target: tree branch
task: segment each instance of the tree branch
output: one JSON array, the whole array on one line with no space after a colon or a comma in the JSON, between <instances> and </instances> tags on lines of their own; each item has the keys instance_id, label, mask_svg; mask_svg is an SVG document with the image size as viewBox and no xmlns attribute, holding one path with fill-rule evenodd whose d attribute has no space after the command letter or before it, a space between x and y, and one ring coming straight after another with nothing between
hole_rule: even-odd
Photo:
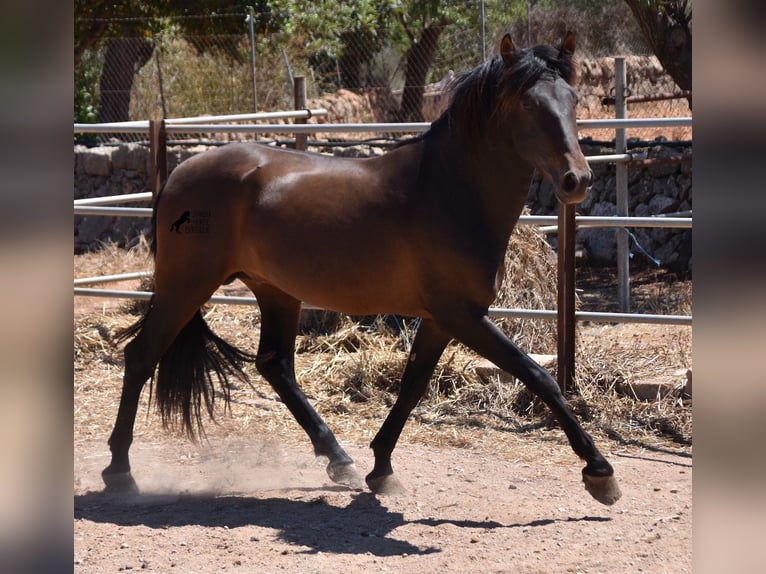
<instances>
[{"instance_id":1,"label":"tree branch","mask_svg":"<svg viewBox=\"0 0 766 574\"><path fill-rule=\"evenodd\" d=\"M404 13L400 11L398 14L399 19L402 26L409 39L410 44L414 44L417 40L416 38L410 29L407 23Z\"/></svg>"}]
</instances>

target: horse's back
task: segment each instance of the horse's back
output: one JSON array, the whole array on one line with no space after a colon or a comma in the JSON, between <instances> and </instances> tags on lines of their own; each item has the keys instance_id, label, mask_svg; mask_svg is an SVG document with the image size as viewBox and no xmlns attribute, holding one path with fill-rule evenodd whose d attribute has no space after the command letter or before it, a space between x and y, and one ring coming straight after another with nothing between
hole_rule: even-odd
<instances>
[{"instance_id":1,"label":"horse's back","mask_svg":"<svg viewBox=\"0 0 766 574\"><path fill-rule=\"evenodd\" d=\"M342 178L349 170L333 170L333 159L318 155L274 148L261 144L229 144L194 156L180 164L171 174L158 202L156 217L158 234L162 235L165 229L178 220L179 214L189 212L192 220L207 217L209 234L221 235L224 229L233 230L238 222L247 217L258 217L259 212L275 206L291 203L293 208L311 201L315 191L328 185L321 183L331 177ZM207 235L192 225L185 228L185 235Z\"/></svg>"},{"instance_id":2,"label":"horse's back","mask_svg":"<svg viewBox=\"0 0 766 574\"><path fill-rule=\"evenodd\" d=\"M192 157L173 171L158 203L157 218L158 253L157 267L172 268L175 273L204 273L208 271L221 281L231 275L246 277L253 284L268 284L301 300L351 313L396 312L403 314L424 314L417 284L415 254L408 218L408 183L391 166L396 163L343 158L277 149L257 144L233 144Z\"/></svg>"}]
</instances>

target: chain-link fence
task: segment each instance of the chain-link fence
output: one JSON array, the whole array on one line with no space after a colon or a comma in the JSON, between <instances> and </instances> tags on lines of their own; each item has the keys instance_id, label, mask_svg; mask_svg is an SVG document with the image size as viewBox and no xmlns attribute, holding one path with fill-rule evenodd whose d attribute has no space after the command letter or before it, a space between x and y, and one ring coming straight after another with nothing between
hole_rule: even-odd
<instances>
[{"instance_id":1,"label":"chain-link fence","mask_svg":"<svg viewBox=\"0 0 766 574\"><path fill-rule=\"evenodd\" d=\"M568 7L545 11L532 8L521 18L499 18L504 2L487 2L483 25L478 1L458 25L446 19L425 21L417 28L392 20L374 30L355 31L351 26L329 38L313 37L311 31L259 32L250 30L251 21L243 13L213 16L235 34L202 35L185 33L184 18L131 22L129 37L119 20L105 21L108 31L97 46L84 52L75 70L75 121L122 121L293 109L293 76L306 76L310 107L326 107L331 111L327 121L432 121L446 105L445 89L450 78L492 56L502 34L510 31L519 46L556 41L569 27L578 30L578 50L583 63L580 86L582 118L608 117L614 113L603 102L614 85L609 55L635 55L628 67L628 84L633 95L675 91L674 84L649 55L626 8L615 5L587 15ZM683 101L668 100L652 106L650 115L690 115Z\"/></svg>"}]
</instances>

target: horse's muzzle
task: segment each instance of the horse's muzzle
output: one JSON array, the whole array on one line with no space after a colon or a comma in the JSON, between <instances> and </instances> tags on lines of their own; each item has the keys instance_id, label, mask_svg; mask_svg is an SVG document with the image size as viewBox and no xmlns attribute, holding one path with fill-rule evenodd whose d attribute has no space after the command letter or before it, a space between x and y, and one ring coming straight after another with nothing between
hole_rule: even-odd
<instances>
[{"instance_id":1,"label":"horse's muzzle","mask_svg":"<svg viewBox=\"0 0 766 574\"><path fill-rule=\"evenodd\" d=\"M574 204L582 202L586 196L593 179L593 172L589 169L583 170L571 170L566 172L563 176L556 191L556 195L561 202L567 204Z\"/></svg>"}]
</instances>

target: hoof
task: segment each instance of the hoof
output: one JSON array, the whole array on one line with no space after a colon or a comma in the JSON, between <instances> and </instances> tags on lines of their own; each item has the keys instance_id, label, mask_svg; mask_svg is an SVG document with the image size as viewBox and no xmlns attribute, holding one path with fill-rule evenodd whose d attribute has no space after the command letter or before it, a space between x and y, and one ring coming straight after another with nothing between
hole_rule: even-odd
<instances>
[{"instance_id":1,"label":"hoof","mask_svg":"<svg viewBox=\"0 0 766 574\"><path fill-rule=\"evenodd\" d=\"M328 475L333 482L349 488L353 490L363 490L365 486L363 481L356 469L354 463L343 463L337 464L329 463L326 468Z\"/></svg>"},{"instance_id":2,"label":"hoof","mask_svg":"<svg viewBox=\"0 0 766 574\"><path fill-rule=\"evenodd\" d=\"M112 473L102 472L102 478L105 484L105 492L120 494L137 494L139 491L137 485L130 472L116 473Z\"/></svg>"},{"instance_id":3,"label":"hoof","mask_svg":"<svg viewBox=\"0 0 766 574\"><path fill-rule=\"evenodd\" d=\"M392 474L377 477L367 476L366 481L371 491L377 495L401 495L407 492L402 483Z\"/></svg>"},{"instance_id":4,"label":"hoof","mask_svg":"<svg viewBox=\"0 0 766 574\"><path fill-rule=\"evenodd\" d=\"M599 502L606 505L612 505L621 498L622 494L616 480L613 475L607 476L594 476L583 473L583 480L586 490Z\"/></svg>"}]
</instances>

